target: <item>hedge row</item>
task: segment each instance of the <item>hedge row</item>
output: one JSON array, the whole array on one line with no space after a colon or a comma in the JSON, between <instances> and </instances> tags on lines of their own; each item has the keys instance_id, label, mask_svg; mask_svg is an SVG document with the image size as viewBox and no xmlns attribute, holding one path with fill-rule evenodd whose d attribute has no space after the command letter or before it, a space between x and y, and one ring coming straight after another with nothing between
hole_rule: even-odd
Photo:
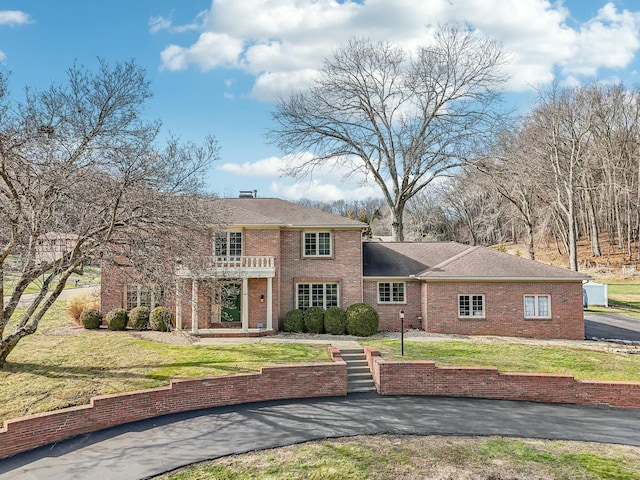
<instances>
[{"instance_id":1,"label":"hedge row","mask_svg":"<svg viewBox=\"0 0 640 480\"><path fill-rule=\"evenodd\" d=\"M174 317L171 311L166 307L159 306L151 310L147 307L137 307L133 309L128 313L123 309L119 308L111 310L104 318L104 320L109 330L125 330L128 326L135 330L145 330L149 328L153 330L166 332L172 330L174 323ZM99 310L90 308L82 311L79 319L82 325L86 329L99 329L103 322L103 316Z\"/></svg>"},{"instance_id":2,"label":"hedge row","mask_svg":"<svg viewBox=\"0 0 640 480\"><path fill-rule=\"evenodd\" d=\"M348 334L358 336L370 336L376 333L379 325L379 317L377 311L369 305L362 303L357 303L350 306L345 310L339 307L329 307L326 311L320 307L311 307L304 311L297 309L291 310L286 313L283 324L283 328L287 332L328 333L336 335Z\"/></svg>"}]
</instances>

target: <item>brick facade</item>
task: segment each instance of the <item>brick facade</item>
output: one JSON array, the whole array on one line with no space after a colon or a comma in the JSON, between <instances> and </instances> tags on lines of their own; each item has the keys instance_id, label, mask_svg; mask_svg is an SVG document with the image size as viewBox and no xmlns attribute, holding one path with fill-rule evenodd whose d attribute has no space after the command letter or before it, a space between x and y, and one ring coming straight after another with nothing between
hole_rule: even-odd
<instances>
[{"instance_id":1,"label":"brick facade","mask_svg":"<svg viewBox=\"0 0 640 480\"><path fill-rule=\"evenodd\" d=\"M332 257L303 257L303 230L282 230L282 254L280 264L281 317L295 307L296 291L296 284L300 282L339 283L339 306L345 308L352 304L362 302L362 247L361 230L335 230L331 230L332 250Z\"/></svg>"},{"instance_id":2,"label":"brick facade","mask_svg":"<svg viewBox=\"0 0 640 480\"><path fill-rule=\"evenodd\" d=\"M421 285L419 281L409 281L393 279L373 280L365 279L363 291L363 302L373 306L379 314L379 331L400 331L400 320L399 313L401 309L405 312L404 329L416 328L414 329L422 328L419 318L422 314L422 308L420 300L421 296ZM405 303L378 303L378 284L380 281L387 282L397 282L401 281L405 282Z\"/></svg>"},{"instance_id":3,"label":"brick facade","mask_svg":"<svg viewBox=\"0 0 640 480\"><path fill-rule=\"evenodd\" d=\"M299 284L337 284L338 306L345 308L354 303L364 302L375 307L380 316L379 331L396 331L400 329L399 312L404 309L404 328L420 328L433 333L583 339L582 282L586 277L580 274L494 251L483 247L471 247L455 243L361 242L363 224L280 200L251 198L228 200L231 214L229 231L242 232L242 265L238 267L222 266L224 259L216 264L218 279L214 278L212 263L214 256L212 234L207 238L193 239L193 250L212 271L198 270L167 282L166 305L173 310L180 303L180 327L186 330L192 329L192 315L198 313L197 330L237 328L245 334L258 332L260 323L266 330L270 316L274 332L278 330L286 313L295 308ZM216 281L235 281L234 276L248 277L242 285L241 322L222 322L213 292ZM126 305L125 286L133 280L127 271L114 269L105 263L102 278L102 313ZM551 301L551 318L524 319L524 295L548 295ZM483 295L485 317L458 318L458 295ZM378 285L380 281L403 282L405 286L405 302L378 304ZM319 234L316 240L320 244L320 233L330 233L330 255L304 256L306 232ZM254 258L273 259L273 268L243 262ZM225 268L244 268L244 272L225 275ZM198 289L197 304L193 305L193 285Z\"/></svg>"},{"instance_id":4,"label":"brick facade","mask_svg":"<svg viewBox=\"0 0 640 480\"><path fill-rule=\"evenodd\" d=\"M427 332L469 335L491 335L544 338L584 339L584 322L582 300L582 285L581 281L535 282L506 281L502 282L459 282L444 281L422 283L423 327ZM524 295L550 295L552 317L548 319L524 319ZM485 295L485 318L458 318L458 298L459 294L478 295Z\"/></svg>"}]
</instances>

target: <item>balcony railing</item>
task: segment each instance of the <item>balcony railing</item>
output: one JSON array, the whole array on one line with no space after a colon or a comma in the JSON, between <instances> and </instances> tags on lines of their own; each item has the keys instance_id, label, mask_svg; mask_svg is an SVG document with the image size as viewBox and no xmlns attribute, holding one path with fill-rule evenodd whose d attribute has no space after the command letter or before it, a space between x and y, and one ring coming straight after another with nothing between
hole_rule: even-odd
<instances>
[{"instance_id":1,"label":"balcony railing","mask_svg":"<svg viewBox=\"0 0 640 480\"><path fill-rule=\"evenodd\" d=\"M200 262L200 267L181 265L177 268L176 274L181 277L204 277L249 278L260 278L273 277L275 274L275 258L272 256L214 256Z\"/></svg>"},{"instance_id":2,"label":"balcony railing","mask_svg":"<svg viewBox=\"0 0 640 480\"><path fill-rule=\"evenodd\" d=\"M274 268L275 265L273 256L242 256L238 257L228 256L220 256L212 258L211 266L217 268Z\"/></svg>"}]
</instances>

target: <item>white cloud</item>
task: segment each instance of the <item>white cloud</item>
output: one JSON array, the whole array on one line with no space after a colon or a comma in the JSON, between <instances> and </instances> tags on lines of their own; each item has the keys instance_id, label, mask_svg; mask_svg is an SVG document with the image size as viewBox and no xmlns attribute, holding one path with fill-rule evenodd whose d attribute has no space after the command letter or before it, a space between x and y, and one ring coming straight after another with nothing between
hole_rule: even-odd
<instances>
[{"instance_id":1,"label":"white cloud","mask_svg":"<svg viewBox=\"0 0 640 480\"><path fill-rule=\"evenodd\" d=\"M298 165L313 158L312 154L308 153L297 156L289 155L282 157L271 157L252 162L246 162L241 164L225 163L218 168L222 171L244 177L251 177L274 178L270 185L270 190L273 195L294 200L304 198L320 200L358 199L381 196L378 187L367 181L366 177L360 173L353 173L344 159L333 161L321 170L317 170L310 176L297 180L284 176L285 169L293 165Z\"/></svg>"},{"instance_id":2,"label":"white cloud","mask_svg":"<svg viewBox=\"0 0 640 480\"><path fill-rule=\"evenodd\" d=\"M170 29L172 25L172 21L170 19L160 16L155 17L151 17L149 20L149 29L151 33L155 33L161 30L165 30Z\"/></svg>"},{"instance_id":3,"label":"white cloud","mask_svg":"<svg viewBox=\"0 0 640 480\"><path fill-rule=\"evenodd\" d=\"M6 54L4 52L0 50L0 62L3 62L6 58Z\"/></svg>"},{"instance_id":4,"label":"white cloud","mask_svg":"<svg viewBox=\"0 0 640 480\"><path fill-rule=\"evenodd\" d=\"M201 35L196 43L192 46L188 48L180 47L176 45L170 45L160 54L163 61L163 67L172 70L182 70L187 68L191 64L195 64L204 70L209 70L216 67L229 67L236 66L239 55L243 52L242 40L232 38L225 34L221 34L209 32L206 32Z\"/></svg>"},{"instance_id":5,"label":"white cloud","mask_svg":"<svg viewBox=\"0 0 640 480\"><path fill-rule=\"evenodd\" d=\"M640 11L620 10L611 2L604 5L594 17L583 23L577 22L561 1L539 0L467 0L463 1L433 0L424 3L413 0L366 0L362 2L326 0L214 0L209 11L199 13L199 23L203 30L198 40L190 46L169 45L161 54L164 69L177 70L195 66L203 70L224 67L236 68L256 78L251 94L256 99L271 100L284 90L306 85L324 58L338 45L353 36L365 36L375 40L387 40L411 48L429 41L431 30L436 23L457 22L469 25L480 33L500 40L514 59L506 70L513 76L508 89L518 91L549 82L558 69L566 76L594 76L604 68L617 69L628 67L640 49ZM159 27L165 28L165 19L157 17Z\"/></svg>"},{"instance_id":6,"label":"white cloud","mask_svg":"<svg viewBox=\"0 0 640 480\"><path fill-rule=\"evenodd\" d=\"M14 26L27 24L32 22L32 21L28 13L16 10L0 10L0 25L5 25Z\"/></svg>"},{"instance_id":7,"label":"white cloud","mask_svg":"<svg viewBox=\"0 0 640 480\"><path fill-rule=\"evenodd\" d=\"M222 164L219 168L220 170L242 176L271 177L280 177L287 165L287 159L283 157L269 157L255 162L235 163L228 163Z\"/></svg>"},{"instance_id":8,"label":"white cloud","mask_svg":"<svg viewBox=\"0 0 640 480\"><path fill-rule=\"evenodd\" d=\"M600 9L594 18L582 25L576 36L574 54L562 62L563 71L573 74L595 76L600 68L624 68L632 62L640 47L639 27L640 23L640 12L632 12L625 10L619 13L613 3L608 3Z\"/></svg>"},{"instance_id":9,"label":"white cloud","mask_svg":"<svg viewBox=\"0 0 640 480\"><path fill-rule=\"evenodd\" d=\"M149 26L149 30L152 34L162 30L167 30L174 33L182 33L202 29L207 17L208 11L201 11L196 16L192 23L181 25L173 25L173 19L161 16L151 17L148 22Z\"/></svg>"},{"instance_id":10,"label":"white cloud","mask_svg":"<svg viewBox=\"0 0 640 480\"><path fill-rule=\"evenodd\" d=\"M377 197L381 196L378 190L369 186L363 186L351 185L347 183L335 184L325 183L316 179L304 180L293 183L277 182L273 182L271 186L271 193L277 196L291 200L295 200L306 199L324 201L347 200L360 200L366 198Z\"/></svg>"}]
</instances>

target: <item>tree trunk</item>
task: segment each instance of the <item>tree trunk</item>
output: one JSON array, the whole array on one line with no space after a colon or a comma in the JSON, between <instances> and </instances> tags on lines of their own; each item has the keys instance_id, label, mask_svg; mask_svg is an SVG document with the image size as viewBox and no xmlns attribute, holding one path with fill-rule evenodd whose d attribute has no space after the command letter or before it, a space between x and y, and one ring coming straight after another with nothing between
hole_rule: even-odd
<instances>
[{"instance_id":1,"label":"tree trunk","mask_svg":"<svg viewBox=\"0 0 640 480\"><path fill-rule=\"evenodd\" d=\"M532 223L528 222L527 221L526 227L527 231L527 235L528 251L529 259L534 260L535 260L534 237L534 231Z\"/></svg>"},{"instance_id":2,"label":"tree trunk","mask_svg":"<svg viewBox=\"0 0 640 480\"><path fill-rule=\"evenodd\" d=\"M601 257L601 251L599 243L599 231L595 209L593 201L593 196L588 188L586 191L587 217L588 216L592 253L594 257Z\"/></svg>"},{"instance_id":3,"label":"tree trunk","mask_svg":"<svg viewBox=\"0 0 640 480\"><path fill-rule=\"evenodd\" d=\"M394 241L400 242L404 242L403 220L404 206L400 205L393 208L392 215L393 216L392 223L392 234Z\"/></svg>"},{"instance_id":4,"label":"tree trunk","mask_svg":"<svg viewBox=\"0 0 640 480\"><path fill-rule=\"evenodd\" d=\"M11 335L6 339L0 341L0 370L2 370L6 362L7 357L13 350L18 343L23 337L29 335L25 331L25 335L16 335L15 333Z\"/></svg>"},{"instance_id":5,"label":"tree trunk","mask_svg":"<svg viewBox=\"0 0 640 480\"><path fill-rule=\"evenodd\" d=\"M576 213L575 210L575 193L570 189L568 189L568 205L567 216L568 238L567 238L570 269L573 271L578 271L577 237Z\"/></svg>"}]
</instances>

